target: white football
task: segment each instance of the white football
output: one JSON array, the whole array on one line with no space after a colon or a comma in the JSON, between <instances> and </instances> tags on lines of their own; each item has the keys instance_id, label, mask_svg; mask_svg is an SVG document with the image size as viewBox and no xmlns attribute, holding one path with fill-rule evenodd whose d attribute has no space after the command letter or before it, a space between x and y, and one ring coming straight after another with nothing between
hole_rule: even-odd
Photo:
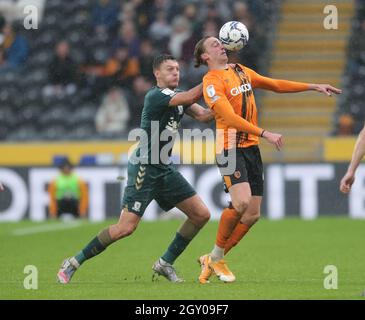
<instances>
[{"instance_id":1,"label":"white football","mask_svg":"<svg viewBox=\"0 0 365 320\"><path fill-rule=\"evenodd\" d=\"M248 43L249 37L249 33L246 27L243 23L236 21L229 21L222 26L219 32L219 38L225 48L230 51L238 51L242 49Z\"/></svg>"}]
</instances>

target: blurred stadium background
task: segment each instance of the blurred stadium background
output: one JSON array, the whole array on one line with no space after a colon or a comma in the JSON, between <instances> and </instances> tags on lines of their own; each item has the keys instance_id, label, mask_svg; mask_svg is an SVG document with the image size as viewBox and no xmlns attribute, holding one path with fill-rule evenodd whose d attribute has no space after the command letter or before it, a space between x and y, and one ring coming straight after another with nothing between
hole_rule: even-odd
<instances>
[{"instance_id":1,"label":"blurred stadium background","mask_svg":"<svg viewBox=\"0 0 365 320\"><path fill-rule=\"evenodd\" d=\"M324 0L230 0L226 1L204 0L153 0L149 1L85 0L64 1L58 0L0 0L0 173L0 180L7 189L0 194L0 221L16 221L27 218L38 221L47 219L49 202L46 186L57 173L55 166L61 157L68 156L77 167L78 173L86 179L90 189L89 218L94 221L101 221L108 217L120 215L119 204L124 182L117 181L118 176L124 176L127 152L132 143L127 140L128 133L139 124L144 95L154 82L151 65L154 55L163 52L171 52L181 63L181 88L186 89L200 82L205 69L194 70L192 59L194 44L204 35L217 35L220 25L229 20L239 20L249 28L250 38L248 46L237 54L231 56L231 61L239 61L261 73L275 78L331 84L343 89L342 96L329 98L313 92L281 95L257 90L260 121L263 128L284 134L286 146L280 153L264 142L261 146L265 165L266 192L263 214L272 219L294 216L310 219L326 215L344 215L365 218L364 191L365 169L360 168L353 192L348 198L338 192L339 181L351 156L356 136L363 126L365 114L365 1L337 0L330 2L337 7L339 20L338 30L326 30L323 25L326 15L323 11L328 2ZM183 166L180 171L192 182L217 219L226 201L218 172L214 165ZM39 29L26 30L23 24L25 16L23 8L29 4L38 7ZM160 209L153 203L144 217L151 220L159 217ZM185 117L183 128L207 128ZM178 158L179 145L173 157Z\"/></svg>"}]
</instances>

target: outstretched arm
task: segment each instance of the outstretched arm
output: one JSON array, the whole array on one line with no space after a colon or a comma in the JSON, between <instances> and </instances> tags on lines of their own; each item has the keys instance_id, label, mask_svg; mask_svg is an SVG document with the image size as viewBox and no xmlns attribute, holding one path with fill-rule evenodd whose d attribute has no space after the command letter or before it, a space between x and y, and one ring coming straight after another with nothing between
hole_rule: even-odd
<instances>
[{"instance_id":1,"label":"outstretched arm","mask_svg":"<svg viewBox=\"0 0 365 320\"><path fill-rule=\"evenodd\" d=\"M200 105L196 103L195 103L190 106L190 107L186 109L185 113L187 114L196 120L202 122L209 122L213 120L214 118L214 114L211 109L205 108Z\"/></svg>"},{"instance_id":2,"label":"outstretched arm","mask_svg":"<svg viewBox=\"0 0 365 320\"><path fill-rule=\"evenodd\" d=\"M246 68L251 77L251 80L253 88L259 88L269 90L280 93L288 93L301 92L305 91L314 90L325 94L330 96L334 93L339 94L343 91L328 84L311 84L307 83L284 80L276 79L265 77L248 68Z\"/></svg>"},{"instance_id":3,"label":"outstretched arm","mask_svg":"<svg viewBox=\"0 0 365 320\"><path fill-rule=\"evenodd\" d=\"M349 192L353 183L355 179L355 173L361 161L365 154L365 126L364 126L359 135L356 142L352 156L352 159L348 168L347 172L343 178L342 179L340 184L340 188L341 192L345 193Z\"/></svg>"}]
</instances>

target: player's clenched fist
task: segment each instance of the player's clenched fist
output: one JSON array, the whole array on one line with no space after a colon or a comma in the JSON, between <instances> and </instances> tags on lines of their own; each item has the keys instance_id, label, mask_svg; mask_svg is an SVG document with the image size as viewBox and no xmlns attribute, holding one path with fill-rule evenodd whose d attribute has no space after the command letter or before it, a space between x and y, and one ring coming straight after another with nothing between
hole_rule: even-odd
<instances>
[{"instance_id":1,"label":"player's clenched fist","mask_svg":"<svg viewBox=\"0 0 365 320\"><path fill-rule=\"evenodd\" d=\"M340 191L346 194L350 192L351 187L354 182L355 178L353 173L349 172L348 171L342 179L341 178L340 187Z\"/></svg>"},{"instance_id":2,"label":"player's clenched fist","mask_svg":"<svg viewBox=\"0 0 365 320\"><path fill-rule=\"evenodd\" d=\"M283 136L280 134L276 133L272 133L268 131L265 130L262 135L262 137L266 139L269 143L274 144L278 151L279 150L283 147Z\"/></svg>"}]
</instances>

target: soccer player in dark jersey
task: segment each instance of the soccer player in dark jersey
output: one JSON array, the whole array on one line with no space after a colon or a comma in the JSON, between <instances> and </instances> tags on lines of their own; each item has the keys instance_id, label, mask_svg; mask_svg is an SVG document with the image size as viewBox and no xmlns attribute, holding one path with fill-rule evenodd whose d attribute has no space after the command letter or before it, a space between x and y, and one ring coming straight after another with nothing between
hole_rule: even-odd
<instances>
[{"instance_id":1,"label":"soccer player in dark jersey","mask_svg":"<svg viewBox=\"0 0 365 320\"><path fill-rule=\"evenodd\" d=\"M330 96L334 93L338 94L342 91L327 84L313 84L268 78L260 75L253 70L237 63L234 67L228 64L228 58L221 42L216 37L205 37L197 43L194 54L197 67L202 64L208 65L208 72L203 79L203 91L206 104L214 110L217 130L217 144L216 148L218 165L221 171L226 189L231 195L231 204L222 212L214 247L211 253L198 258L203 269L198 280L202 283L206 283L213 272L224 282L230 282L235 281L235 276L229 269L223 258L243 237L258 220L260 216L260 210L263 193L263 167L260 152L258 146L260 136L279 149L283 146L282 134L272 133L259 127L253 88L259 88L281 93L290 93L314 90ZM233 151L235 167L231 173L223 173L225 167L219 159ZM230 134L231 129L235 130L236 134Z\"/></svg>"},{"instance_id":2,"label":"soccer player in dark jersey","mask_svg":"<svg viewBox=\"0 0 365 320\"><path fill-rule=\"evenodd\" d=\"M161 55L156 57L153 63L153 68L157 83L145 96L141 120L142 135L138 146L130 158L128 165L128 180L122 202L122 209L119 221L103 230L94 238L76 255L64 261L57 275L58 279L61 283L68 283L75 272L85 261L99 254L114 242L132 234L137 227L146 208L153 199L166 211L176 207L186 214L187 218L179 229L166 251L153 265L154 272L173 282L179 282L184 281L176 274L173 264L189 243L210 218L210 213L205 205L193 188L168 160L172 148L174 136L177 132L181 119L185 113L199 121L206 122L214 119L212 112L196 103L202 96L202 84L195 87L185 92L181 92L177 89L179 81L179 63L170 55Z\"/></svg>"}]
</instances>

